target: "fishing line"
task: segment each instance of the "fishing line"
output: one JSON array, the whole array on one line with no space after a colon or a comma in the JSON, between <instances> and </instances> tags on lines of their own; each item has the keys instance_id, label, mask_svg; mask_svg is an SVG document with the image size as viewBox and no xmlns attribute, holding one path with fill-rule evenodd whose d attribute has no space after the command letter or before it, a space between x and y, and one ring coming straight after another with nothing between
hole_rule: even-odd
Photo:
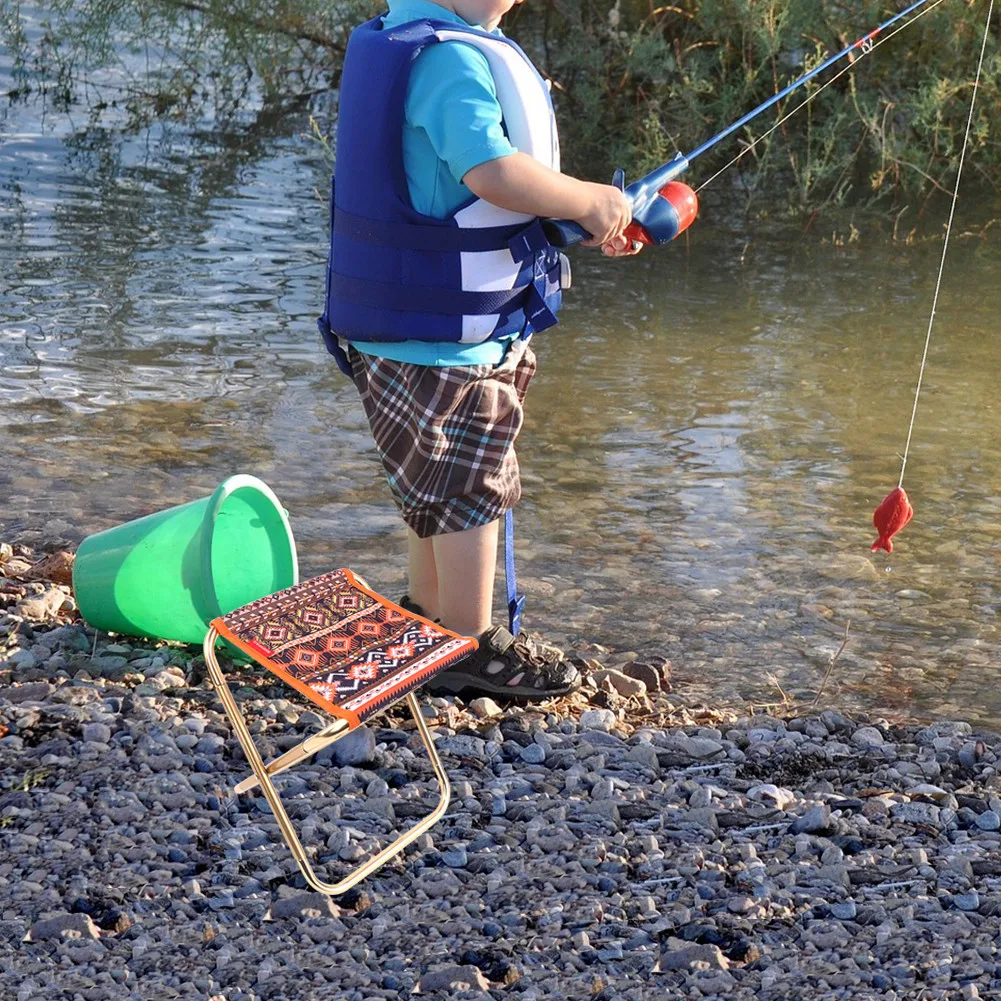
<instances>
[{"instance_id":1,"label":"fishing line","mask_svg":"<svg viewBox=\"0 0 1001 1001\"><path fill-rule=\"evenodd\" d=\"M966 128L944 240L942 252L915 393L912 412L902 459L898 488L902 486L907 459L916 413L938 301L958 195L973 117L989 33L994 4L994 0L990 0L977 70L975 78Z\"/></svg>"},{"instance_id":2,"label":"fishing line","mask_svg":"<svg viewBox=\"0 0 1001 1001\"><path fill-rule=\"evenodd\" d=\"M893 38L896 34L908 27L943 2L945 0L935 0L932 4L904 23L895 28L892 32L871 43L868 47L861 47L856 58L840 70L797 106L782 117L768 130L748 144L724 166L695 189L696 193L700 192L748 153L759 143L769 136L800 110L815 99L822 91L835 82L842 76L856 67L858 62L881 45Z\"/></svg>"}]
</instances>

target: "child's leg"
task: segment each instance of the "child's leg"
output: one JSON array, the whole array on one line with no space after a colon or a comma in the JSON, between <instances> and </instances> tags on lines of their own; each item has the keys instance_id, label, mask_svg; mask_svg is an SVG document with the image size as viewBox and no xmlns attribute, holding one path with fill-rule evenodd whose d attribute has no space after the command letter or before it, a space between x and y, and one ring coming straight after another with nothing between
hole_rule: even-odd
<instances>
[{"instance_id":1,"label":"child's leg","mask_svg":"<svg viewBox=\"0 0 1001 1001\"><path fill-rule=\"evenodd\" d=\"M481 638L481 645L487 638L483 636L491 627L493 593L500 519L488 524L461 531L433 536L434 559L438 574L439 611L443 625L461 634ZM522 684L529 669L542 680L540 691L545 691L547 686L561 691L574 689L580 681L576 671L570 664L546 665L536 658L524 659L525 653L514 648L513 656L508 646L501 647L481 646L480 654L496 651L498 656L481 660L477 670L483 672L482 677L508 672L502 687L512 688ZM511 665L522 668L511 673ZM474 689L478 679L473 677Z\"/></svg>"},{"instance_id":2,"label":"child's leg","mask_svg":"<svg viewBox=\"0 0 1001 1001\"><path fill-rule=\"evenodd\" d=\"M437 535L428 540L433 543L433 558L437 573L438 614L445 626L463 635L478 637L490 627L491 623L499 524L499 520L492 523L461 531Z\"/></svg>"},{"instance_id":3,"label":"child's leg","mask_svg":"<svg viewBox=\"0 0 1001 1001\"><path fill-rule=\"evenodd\" d=\"M436 619L441 615L439 601L438 576L432 537L422 539L412 529L407 528L409 560L408 581L408 598L419 605L427 618Z\"/></svg>"}]
</instances>

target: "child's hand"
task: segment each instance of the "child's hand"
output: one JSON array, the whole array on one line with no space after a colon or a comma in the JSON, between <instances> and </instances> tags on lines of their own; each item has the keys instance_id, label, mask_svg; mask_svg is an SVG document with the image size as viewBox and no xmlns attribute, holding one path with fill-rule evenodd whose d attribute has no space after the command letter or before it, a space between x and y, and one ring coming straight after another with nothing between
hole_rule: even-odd
<instances>
[{"instance_id":1,"label":"child's hand","mask_svg":"<svg viewBox=\"0 0 1001 1001\"><path fill-rule=\"evenodd\" d=\"M582 246L603 246L611 243L621 236L632 219L630 203L621 190L615 186L586 182L592 199L592 206L588 214L575 220L592 235L590 239L582 242Z\"/></svg>"},{"instance_id":2,"label":"child's hand","mask_svg":"<svg viewBox=\"0 0 1001 1001\"><path fill-rule=\"evenodd\" d=\"M615 238L611 241L601 246L602 253L610 257L634 256L642 250L644 245L639 240L632 240L623 234Z\"/></svg>"}]
</instances>

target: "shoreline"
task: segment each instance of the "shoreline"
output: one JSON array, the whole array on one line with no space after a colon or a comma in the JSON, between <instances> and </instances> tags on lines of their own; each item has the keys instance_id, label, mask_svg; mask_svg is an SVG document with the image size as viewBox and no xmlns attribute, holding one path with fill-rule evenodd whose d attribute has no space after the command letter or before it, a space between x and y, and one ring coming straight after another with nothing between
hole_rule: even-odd
<instances>
[{"instance_id":1,"label":"shoreline","mask_svg":"<svg viewBox=\"0 0 1001 1001\"><path fill-rule=\"evenodd\" d=\"M606 674L581 693L536 707L501 707L487 700L421 699L453 787L445 818L406 853L336 901L308 892L261 797L228 795L247 767L194 648L120 637L98 636L75 621L62 583L0 582L0 821L4 850L0 863L0 989L21 1001L60 998L366 999L399 997L412 991L441 998L800 998L977 998L1001 989L1001 737L958 721L897 721L830 709L793 716L715 705L671 688L665 662L634 665L624 681ZM435 783L411 721L395 706L279 780L295 821L330 872L361 858L420 812ZM245 669L237 693L265 755L282 750L323 722L264 671ZM647 695L617 692L645 677Z\"/></svg>"}]
</instances>

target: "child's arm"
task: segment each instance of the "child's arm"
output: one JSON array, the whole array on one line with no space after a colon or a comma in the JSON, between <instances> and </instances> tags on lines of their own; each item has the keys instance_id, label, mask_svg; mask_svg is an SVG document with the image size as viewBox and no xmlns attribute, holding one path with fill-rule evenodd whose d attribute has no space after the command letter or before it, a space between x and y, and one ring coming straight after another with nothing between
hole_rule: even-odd
<instances>
[{"instance_id":1,"label":"child's arm","mask_svg":"<svg viewBox=\"0 0 1001 1001\"><path fill-rule=\"evenodd\" d=\"M478 197L508 210L544 217L566 218L575 221L592 235L592 239L582 242L584 246L620 245L629 242L621 236L631 220L631 208L624 194L616 187L584 181L553 171L524 153L518 152L484 162L466 172L461 181Z\"/></svg>"}]
</instances>

